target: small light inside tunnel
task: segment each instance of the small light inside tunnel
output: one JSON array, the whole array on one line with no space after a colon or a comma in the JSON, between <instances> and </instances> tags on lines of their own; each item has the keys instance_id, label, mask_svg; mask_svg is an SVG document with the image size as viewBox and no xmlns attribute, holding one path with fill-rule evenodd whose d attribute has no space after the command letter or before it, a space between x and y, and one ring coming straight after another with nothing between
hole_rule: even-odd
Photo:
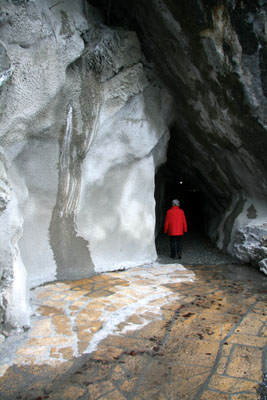
<instances>
[{"instance_id":1,"label":"small light inside tunnel","mask_svg":"<svg viewBox=\"0 0 267 400\"><path fill-rule=\"evenodd\" d=\"M180 184L183 184L183 181L180 181Z\"/></svg>"}]
</instances>

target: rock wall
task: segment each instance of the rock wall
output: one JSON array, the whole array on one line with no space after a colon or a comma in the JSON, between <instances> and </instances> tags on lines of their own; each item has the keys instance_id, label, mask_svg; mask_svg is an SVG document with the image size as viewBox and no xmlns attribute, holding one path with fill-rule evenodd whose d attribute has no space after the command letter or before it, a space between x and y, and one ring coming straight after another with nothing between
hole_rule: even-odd
<instances>
[{"instance_id":1,"label":"rock wall","mask_svg":"<svg viewBox=\"0 0 267 400\"><path fill-rule=\"evenodd\" d=\"M260 269L260 271L267 275L267 222L260 224L255 224L247 225L240 227L237 231L235 235L235 239L234 244L233 253L241 262L245 263L249 263L256 267Z\"/></svg>"},{"instance_id":2,"label":"rock wall","mask_svg":"<svg viewBox=\"0 0 267 400\"><path fill-rule=\"evenodd\" d=\"M57 279L77 279L100 272L128 267L153 261L156 257L154 238L155 215L154 184L155 170L166 158L172 100L166 90L146 76L139 42L134 32L111 29L104 25L100 12L83 1L66 0L61 2L35 0L37 1L1 1L0 12L0 59L1 109L0 138L2 147L0 161L0 209L1 243L0 270L0 323L22 326L29 324L30 310L28 299L28 288Z\"/></svg>"},{"instance_id":3,"label":"rock wall","mask_svg":"<svg viewBox=\"0 0 267 400\"><path fill-rule=\"evenodd\" d=\"M186 182L200 191L205 202L205 211L206 231L221 249L232 253L235 240L235 233L240 226L262 223L267 214L267 164L266 151L267 139L266 50L267 46L266 29L267 13L266 2L261 0L231 0L227 1L207 0L194 1L154 0L138 0L128 5L122 0L113 0L108 14L110 23L116 25L127 24L138 33L143 51L148 59L153 62L159 75L171 92L175 101L174 120L171 131L171 138L168 153L167 174Z\"/></svg>"}]
</instances>

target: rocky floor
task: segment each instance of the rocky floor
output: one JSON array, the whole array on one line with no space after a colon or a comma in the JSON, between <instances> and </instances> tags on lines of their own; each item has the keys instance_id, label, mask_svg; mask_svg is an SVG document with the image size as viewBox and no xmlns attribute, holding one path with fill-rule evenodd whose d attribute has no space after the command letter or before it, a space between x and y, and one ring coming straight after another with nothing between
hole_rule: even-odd
<instances>
[{"instance_id":1,"label":"rocky floor","mask_svg":"<svg viewBox=\"0 0 267 400\"><path fill-rule=\"evenodd\" d=\"M228 254L222 252L215 247L207 236L203 233L199 232L199 230L194 230L187 233L183 235L183 244L182 259L178 261L187 265L201 265L226 264L235 263L238 261ZM156 244L158 256L158 261L165 263L171 263L174 261L170 257L169 237L165 234L161 233L157 236Z\"/></svg>"},{"instance_id":2,"label":"rocky floor","mask_svg":"<svg viewBox=\"0 0 267 400\"><path fill-rule=\"evenodd\" d=\"M139 400L144 399L191 400L249 400L264 399L264 389L261 385L263 372L267 370L267 325L266 308L267 292L266 277L253 268L236 264L200 265L185 265L160 263L97 276L79 281L51 283L32 290L32 303L35 314L32 328L23 334L9 337L0 347L0 399L7 399L72 399L116 399Z\"/></svg>"}]
</instances>

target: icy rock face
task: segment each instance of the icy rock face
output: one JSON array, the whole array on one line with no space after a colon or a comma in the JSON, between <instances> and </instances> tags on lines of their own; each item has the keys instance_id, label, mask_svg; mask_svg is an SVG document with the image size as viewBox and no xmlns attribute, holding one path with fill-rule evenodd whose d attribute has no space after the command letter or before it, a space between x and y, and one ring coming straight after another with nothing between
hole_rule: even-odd
<instances>
[{"instance_id":1,"label":"icy rock face","mask_svg":"<svg viewBox=\"0 0 267 400\"><path fill-rule=\"evenodd\" d=\"M29 323L28 289L44 282L60 279L77 279L90 276L100 271L112 270L153 261L156 257L154 238L154 170L165 160L169 133L171 99L166 91L153 81L153 87L146 76L141 58L140 44L134 32L116 31L104 26L99 12L83 1L70 1L58 2L37 0L16 2L0 2L0 63L1 95L0 141L3 149L0 155L0 217L1 221L0 308L0 321L22 326Z\"/></svg>"},{"instance_id":2,"label":"icy rock face","mask_svg":"<svg viewBox=\"0 0 267 400\"><path fill-rule=\"evenodd\" d=\"M239 228L235 236L234 246L233 249L233 253L240 261L245 263L249 263L259 268L261 272L265 273L267 276L267 222L262 224L257 224L247 225Z\"/></svg>"}]
</instances>

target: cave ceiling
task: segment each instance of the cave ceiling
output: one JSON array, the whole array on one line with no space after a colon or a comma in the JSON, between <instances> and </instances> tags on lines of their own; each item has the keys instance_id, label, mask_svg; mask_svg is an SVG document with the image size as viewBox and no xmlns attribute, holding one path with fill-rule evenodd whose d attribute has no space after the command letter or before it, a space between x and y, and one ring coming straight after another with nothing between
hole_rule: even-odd
<instances>
[{"instance_id":1,"label":"cave ceiling","mask_svg":"<svg viewBox=\"0 0 267 400\"><path fill-rule=\"evenodd\" d=\"M174 99L174 111L167 165L168 170L198 185L205 195L212 194L213 204L217 203L217 207L232 200L233 192L238 192L244 199L255 192L258 197L265 197L267 190L266 180L267 164L266 151L267 133L267 79L266 74L267 64L266 3L260 0L232 1L201 0L177 1L138 0L128 3L121 0L102 1L101 7L105 15L105 23L113 27L133 30L137 32L148 67L153 69L163 84L167 87ZM95 7L99 2L90 1Z\"/></svg>"}]
</instances>

